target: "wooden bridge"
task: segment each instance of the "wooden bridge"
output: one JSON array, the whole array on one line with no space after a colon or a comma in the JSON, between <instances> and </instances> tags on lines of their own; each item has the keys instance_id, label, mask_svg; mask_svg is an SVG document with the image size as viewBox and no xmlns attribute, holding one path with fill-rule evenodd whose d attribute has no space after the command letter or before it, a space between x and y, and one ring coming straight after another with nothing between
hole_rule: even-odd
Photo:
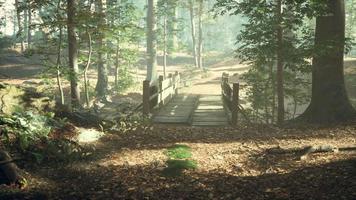
<instances>
[{"instance_id":1,"label":"wooden bridge","mask_svg":"<svg viewBox=\"0 0 356 200\"><path fill-rule=\"evenodd\" d=\"M237 83L230 85L228 75L224 73L221 80L221 95L199 95L184 93L180 94L179 91L181 83L181 79L180 75L177 71L174 75L170 74L165 80L161 75L156 82L152 83L149 81L143 81L143 114L151 117L153 123L164 124L177 124L206 127L207 126L223 126L236 125L238 120L239 84Z\"/></svg>"}]
</instances>

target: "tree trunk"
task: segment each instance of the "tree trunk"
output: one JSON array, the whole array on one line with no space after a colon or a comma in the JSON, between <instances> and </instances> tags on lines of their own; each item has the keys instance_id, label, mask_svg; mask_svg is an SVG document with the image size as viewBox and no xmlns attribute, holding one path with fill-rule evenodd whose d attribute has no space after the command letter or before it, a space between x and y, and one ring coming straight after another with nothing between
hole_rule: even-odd
<instances>
[{"instance_id":1,"label":"tree trunk","mask_svg":"<svg viewBox=\"0 0 356 200\"><path fill-rule=\"evenodd\" d=\"M156 15L155 17L156 9L156 0L148 0L147 19L147 79L145 80L149 80L152 84L157 78L157 62L156 55L157 57L157 52L156 45L157 47L156 36Z\"/></svg>"},{"instance_id":2,"label":"tree trunk","mask_svg":"<svg viewBox=\"0 0 356 200\"><path fill-rule=\"evenodd\" d=\"M201 69L203 69L203 21L202 23L204 1L203 0L199 0L199 29L198 46L198 67Z\"/></svg>"},{"instance_id":3,"label":"tree trunk","mask_svg":"<svg viewBox=\"0 0 356 200\"><path fill-rule=\"evenodd\" d=\"M28 25L27 32L28 30L27 37L27 41L28 45L27 48L29 49L31 48L32 38L31 31L32 33L32 26L31 28L32 20L32 11L30 5L27 6L29 6L28 9Z\"/></svg>"},{"instance_id":4,"label":"tree trunk","mask_svg":"<svg viewBox=\"0 0 356 200\"><path fill-rule=\"evenodd\" d=\"M284 121L285 110L284 105L284 73L283 42L283 37L282 18L282 0L277 0L277 16L278 20L277 29L277 98L278 106L277 104L278 110L277 123L281 125Z\"/></svg>"},{"instance_id":5,"label":"tree trunk","mask_svg":"<svg viewBox=\"0 0 356 200\"><path fill-rule=\"evenodd\" d=\"M355 118L356 113L349 100L345 89L343 64L345 39L345 9L344 0L327 0L326 2L332 14L317 17L316 21L315 42L316 49L324 50L314 55L313 59L312 84L312 96L310 105L307 109L298 119L304 121L315 123L320 123L341 122L350 120Z\"/></svg>"},{"instance_id":6,"label":"tree trunk","mask_svg":"<svg viewBox=\"0 0 356 200\"><path fill-rule=\"evenodd\" d=\"M21 53L23 53L25 48L24 46L23 35L23 28L21 18L21 12L19 2L18 0L15 0L15 5L16 9L17 17L18 28L17 37L20 38L21 46Z\"/></svg>"},{"instance_id":7,"label":"tree trunk","mask_svg":"<svg viewBox=\"0 0 356 200\"><path fill-rule=\"evenodd\" d=\"M191 30L192 39L193 49L193 55L195 67L197 68L199 67L198 63L197 50L196 37L195 22L194 9L194 5L193 0L189 0L189 8L190 14Z\"/></svg>"},{"instance_id":8,"label":"tree trunk","mask_svg":"<svg viewBox=\"0 0 356 200\"><path fill-rule=\"evenodd\" d=\"M168 16L164 15L163 24L164 27L163 28L164 33L163 34L163 41L164 39L163 43L164 47L163 52L163 73L164 79L166 78L166 74L167 62L167 17Z\"/></svg>"},{"instance_id":9,"label":"tree trunk","mask_svg":"<svg viewBox=\"0 0 356 200\"><path fill-rule=\"evenodd\" d=\"M172 45L171 44L173 51L177 50L178 48L178 39L177 35L178 25L177 20L178 22L178 9L176 4L173 9L172 26L171 35L172 33L172 41L171 39Z\"/></svg>"},{"instance_id":10,"label":"tree trunk","mask_svg":"<svg viewBox=\"0 0 356 200\"><path fill-rule=\"evenodd\" d=\"M63 29L61 25L59 32L58 50L57 55L57 59L56 68L57 72L56 76L58 89L60 94L61 104L62 105L64 105L65 104L64 95L61 79L61 48L63 36Z\"/></svg>"},{"instance_id":11,"label":"tree trunk","mask_svg":"<svg viewBox=\"0 0 356 200\"><path fill-rule=\"evenodd\" d=\"M89 88L88 90L89 84L87 73L90 66L92 53L92 41L91 36L89 30L87 30L88 41L89 51L87 61L87 63L84 70L84 82L85 90L86 104L88 108L90 107L89 100L90 102L89 92Z\"/></svg>"},{"instance_id":12,"label":"tree trunk","mask_svg":"<svg viewBox=\"0 0 356 200\"><path fill-rule=\"evenodd\" d=\"M75 31L76 24L75 23L76 1L77 0L67 0L67 14L68 18L67 21L68 43L68 49L69 63L70 71L71 77L70 75L71 95L71 104L72 108L78 108L80 105L80 91L78 83L78 71L79 73L77 58L77 41Z\"/></svg>"},{"instance_id":13,"label":"tree trunk","mask_svg":"<svg viewBox=\"0 0 356 200\"><path fill-rule=\"evenodd\" d=\"M119 73L120 57L120 42L121 41L117 40L116 50L115 59L115 88L118 89L119 85Z\"/></svg>"},{"instance_id":14,"label":"tree trunk","mask_svg":"<svg viewBox=\"0 0 356 200\"><path fill-rule=\"evenodd\" d=\"M102 29L101 31L97 41L98 47L98 77L96 87L97 96L100 98L104 98L107 94L108 90L108 71L107 66L105 61L104 63L104 58L106 58L106 54L104 49L105 45L104 36L105 38L105 36ZM106 22L105 18L104 3L105 0L96 0L97 8L97 10L100 15L100 25L105 26Z\"/></svg>"}]
</instances>

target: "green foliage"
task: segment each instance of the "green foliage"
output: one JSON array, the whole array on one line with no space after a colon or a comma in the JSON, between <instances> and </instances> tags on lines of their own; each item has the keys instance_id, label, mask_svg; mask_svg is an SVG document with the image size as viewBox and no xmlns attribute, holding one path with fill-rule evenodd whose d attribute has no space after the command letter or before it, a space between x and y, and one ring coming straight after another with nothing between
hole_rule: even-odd
<instances>
[{"instance_id":1,"label":"green foliage","mask_svg":"<svg viewBox=\"0 0 356 200\"><path fill-rule=\"evenodd\" d=\"M187 159L192 157L191 148L189 146L183 145L175 145L171 147L170 147L165 154L170 158L173 159Z\"/></svg>"},{"instance_id":2,"label":"green foliage","mask_svg":"<svg viewBox=\"0 0 356 200\"><path fill-rule=\"evenodd\" d=\"M180 176L183 172L185 170L192 170L197 168L198 166L196 161L192 160L191 159L192 155L190 146L177 144L169 148L168 149L165 153L169 159L166 162L167 167L162 171L163 175L168 176L177 177L175 176Z\"/></svg>"},{"instance_id":3,"label":"green foliage","mask_svg":"<svg viewBox=\"0 0 356 200\"><path fill-rule=\"evenodd\" d=\"M11 37L6 36L2 36L0 32L0 50L2 50L10 47L13 46L13 45L15 42L13 38Z\"/></svg>"},{"instance_id":4,"label":"green foliage","mask_svg":"<svg viewBox=\"0 0 356 200\"><path fill-rule=\"evenodd\" d=\"M30 111L20 113L15 113L11 116L4 116L0 118L0 125L6 125L5 129L7 133L13 133L17 139L19 146L22 151L26 151L29 147L31 145L41 140L42 139L46 139L52 128L49 124L51 117L49 113L47 116L36 114ZM9 138L9 136L6 137Z\"/></svg>"},{"instance_id":5,"label":"green foliage","mask_svg":"<svg viewBox=\"0 0 356 200\"><path fill-rule=\"evenodd\" d=\"M309 27L305 25L308 19L319 14L325 14L325 3L321 1L301 2L303 1L283 1L283 5L284 11L279 19L276 14L277 5L275 1L262 1L254 0L246 1L218 0L214 8L218 14L224 14L229 13L235 15L239 14L245 17L246 21L241 32L237 37L237 43L238 47L236 53L243 63L249 64L252 68L241 78L246 82L246 86L249 113L254 121L266 123L274 123L276 110L276 72L277 50L282 50L283 54L284 72L284 86L286 103L291 100L293 109L291 117L295 116L297 106L305 104L309 97L308 91L310 83L311 63L310 61L314 54L325 48L320 48L314 47L314 31ZM282 46L278 46L277 29L282 26L284 34L283 39ZM315 11L316 7L320 10Z\"/></svg>"},{"instance_id":6,"label":"green foliage","mask_svg":"<svg viewBox=\"0 0 356 200\"><path fill-rule=\"evenodd\" d=\"M17 148L29 158L33 158L36 162L40 163L45 160L67 161L80 158L83 154L82 147L75 142L64 138L51 138L50 133L55 129L60 129L66 124L66 120L54 120L54 113L48 113L44 115L37 114L30 111L17 113L10 116L0 116L0 125L2 129L3 141L7 146L13 146Z\"/></svg>"}]
</instances>

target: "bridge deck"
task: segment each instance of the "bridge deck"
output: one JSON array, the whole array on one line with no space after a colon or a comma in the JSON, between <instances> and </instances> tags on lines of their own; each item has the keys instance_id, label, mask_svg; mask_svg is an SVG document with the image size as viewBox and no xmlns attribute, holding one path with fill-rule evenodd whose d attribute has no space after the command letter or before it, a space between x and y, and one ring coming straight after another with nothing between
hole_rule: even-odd
<instances>
[{"instance_id":1,"label":"bridge deck","mask_svg":"<svg viewBox=\"0 0 356 200\"><path fill-rule=\"evenodd\" d=\"M206 95L202 96L187 94L181 94L173 98L167 105L162 108L154 115L153 120L154 123L160 123L183 124L188 124L194 126L225 126L229 125L227 116L223 106L222 100L220 95Z\"/></svg>"}]
</instances>

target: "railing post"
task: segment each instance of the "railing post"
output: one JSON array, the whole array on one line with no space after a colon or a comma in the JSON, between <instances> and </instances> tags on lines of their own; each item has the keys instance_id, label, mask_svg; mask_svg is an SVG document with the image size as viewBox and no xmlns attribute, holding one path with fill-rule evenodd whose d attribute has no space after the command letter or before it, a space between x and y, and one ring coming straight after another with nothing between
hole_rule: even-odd
<instances>
[{"instance_id":1,"label":"railing post","mask_svg":"<svg viewBox=\"0 0 356 200\"><path fill-rule=\"evenodd\" d=\"M150 92L150 82L149 80L145 80L144 82L143 80L143 115L148 116L150 113L150 95L151 97Z\"/></svg>"},{"instance_id":2,"label":"railing post","mask_svg":"<svg viewBox=\"0 0 356 200\"><path fill-rule=\"evenodd\" d=\"M232 125L235 126L237 125L238 121L238 113L239 107L238 109L239 103L239 83L234 83L233 85L232 106Z\"/></svg>"},{"instance_id":3,"label":"railing post","mask_svg":"<svg viewBox=\"0 0 356 200\"><path fill-rule=\"evenodd\" d=\"M222 94L225 95L226 93L226 86L229 82L229 74L228 74L224 72L222 75L222 83L221 81L222 87Z\"/></svg>"},{"instance_id":4,"label":"railing post","mask_svg":"<svg viewBox=\"0 0 356 200\"><path fill-rule=\"evenodd\" d=\"M178 94L178 90L180 81L180 75L178 71L176 71L174 77L175 77L174 80L174 86L175 94L177 95Z\"/></svg>"},{"instance_id":5,"label":"railing post","mask_svg":"<svg viewBox=\"0 0 356 200\"><path fill-rule=\"evenodd\" d=\"M163 97L162 93L163 95L163 83L162 85L164 78L164 76L160 75L158 81L159 81L158 84L158 88L159 86L158 91L158 96L159 104L157 105L161 106L164 105L164 99L161 97Z\"/></svg>"}]
</instances>

